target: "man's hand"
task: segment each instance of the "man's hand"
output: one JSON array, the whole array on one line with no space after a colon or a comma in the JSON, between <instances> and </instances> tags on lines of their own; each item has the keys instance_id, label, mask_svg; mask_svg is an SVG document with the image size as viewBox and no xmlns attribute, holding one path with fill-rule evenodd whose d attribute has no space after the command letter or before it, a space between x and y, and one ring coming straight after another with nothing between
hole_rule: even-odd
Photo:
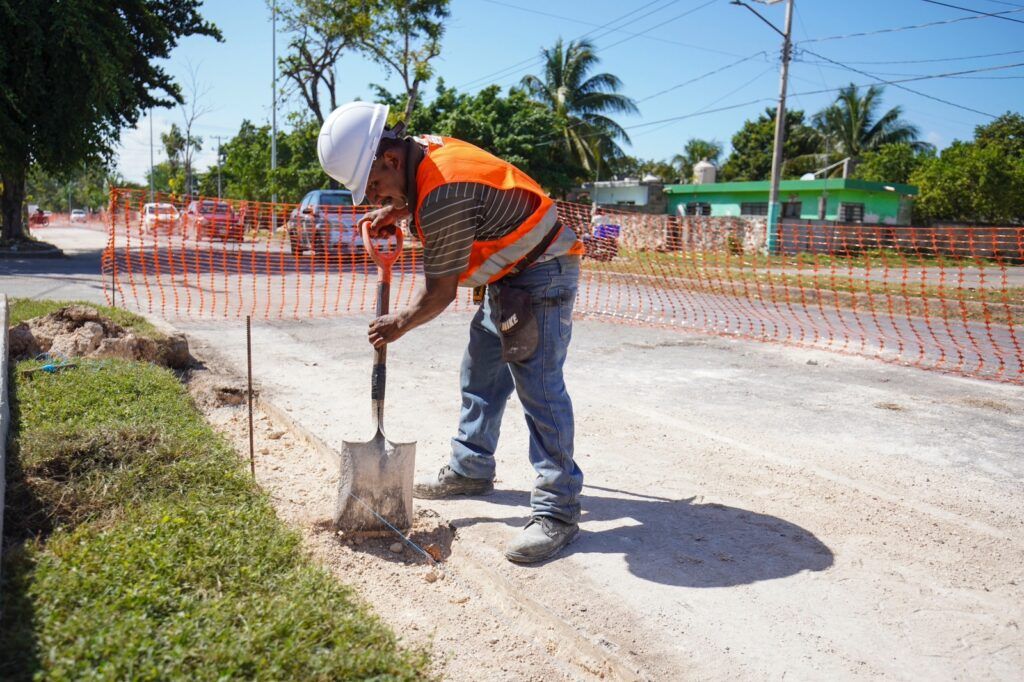
<instances>
[{"instance_id":1,"label":"man's hand","mask_svg":"<svg viewBox=\"0 0 1024 682\"><path fill-rule=\"evenodd\" d=\"M366 213L359 221L360 224L367 220L371 221L369 232L371 238L380 238L389 237L395 233L398 228L395 222L405 216L405 212L396 211L390 204Z\"/></svg>"},{"instance_id":2,"label":"man's hand","mask_svg":"<svg viewBox=\"0 0 1024 682\"><path fill-rule=\"evenodd\" d=\"M417 291L411 304L408 308L396 314L383 315L373 320L369 326L369 341L375 348L379 348L385 344L393 342L411 330L436 317L455 299L458 283L459 275L455 274L438 278L425 277L425 287Z\"/></svg>"},{"instance_id":3,"label":"man's hand","mask_svg":"<svg viewBox=\"0 0 1024 682\"><path fill-rule=\"evenodd\" d=\"M400 338L405 332L399 320L399 315L395 314L384 315L372 320L369 326L369 341L375 348L379 348Z\"/></svg>"}]
</instances>

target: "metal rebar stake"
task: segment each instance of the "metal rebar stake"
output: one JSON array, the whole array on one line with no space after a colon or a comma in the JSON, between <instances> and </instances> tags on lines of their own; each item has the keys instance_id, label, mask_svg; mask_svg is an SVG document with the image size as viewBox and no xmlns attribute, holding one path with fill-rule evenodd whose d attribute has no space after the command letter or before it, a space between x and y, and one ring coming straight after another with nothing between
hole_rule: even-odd
<instances>
[{"instance_id":1,"label":"metal rebar stake","mask_svg":"<svg viewBox=\"0 0 1024 682\"><path fill-rule=\"evenodd\" d=\"M248 390L247 389L248 404L248 432L249 444L250 466L252 476L255 480L254 441L253 418L252 366L251 339L251 315L246 315L246 338Z\"/></svg>"}]
</instances>

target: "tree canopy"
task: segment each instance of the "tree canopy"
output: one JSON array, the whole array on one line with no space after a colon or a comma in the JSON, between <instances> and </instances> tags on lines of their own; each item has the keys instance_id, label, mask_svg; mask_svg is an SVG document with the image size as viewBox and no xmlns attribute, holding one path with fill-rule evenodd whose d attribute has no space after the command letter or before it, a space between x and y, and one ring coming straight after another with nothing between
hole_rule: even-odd
<instances>
[{"instance_id":1,"label":"tree canopy","mask_svg":"<svg viewBox=\"0 0 1024 682\"><path fill-rule=\"evenodd\" d=\"M746 121L741 129L732 137L732 151L719 173L721 181L738 181L765 180L770 179L774 139L775 109L768 108L756 119ZM802 172L806 172L807 164L792 164L791 160L804 159L821 151L820 139L816 132L805 123L804 111L788 110L785 117L785 142L783 146L783 177L799 177Z\"/></svg>"},{"instance_id":2,"label":"tree canopy","mask_svg":"<svg viewBox=\"0 0 1024 682\"><path fill-rule=\"evenodd\" d=\"M0 3L0 180L3 186L0 208L3 221L2 238L8 240L23 238L22 211L27 171L34 162L44 172L58 176L72 174L84 164L103 164L109 161L121 130L135 126L143 109L168 106L180 101L180 88L157 61L167 57L183 36L202 35L220 39L220 31L199 14L199 0L65 0L59 3L36 0L10 0Z\"/></svg>"},{"instance_id":3,"label":"tree canopy","mask_svg":"<svg viewBox=\"0 0 1024 682\"><path fill-rule=\"evenodd\" d=\"M974 140L970 142L955 141L937 156L927 159L911 174L910 182L920 187L914 211L919 219L928 221L941 220L995 224L1024 224L1024 118L1020 114L1007 113L988 124L976 127Z\"/></svg>"}]
</instances>

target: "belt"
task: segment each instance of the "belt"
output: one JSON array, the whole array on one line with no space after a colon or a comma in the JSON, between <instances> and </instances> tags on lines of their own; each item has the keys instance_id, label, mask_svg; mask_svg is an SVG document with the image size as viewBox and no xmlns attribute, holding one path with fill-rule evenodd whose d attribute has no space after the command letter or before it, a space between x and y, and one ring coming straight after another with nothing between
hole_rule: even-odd
<instances>
[{"instance_id":1,"label":"belt","mask_svg":"<svg viewBox=\"0 0 1024 682\"><path fill-rule=\"evenodd\" d=\"M557 237L563 227L560 221L556 220L554 225L550 231L543 237L541 241L520 260L513 267L502 279L515 276L521 273L528 268L539 258L544 254Z\"/></svg>"}]
</instances>

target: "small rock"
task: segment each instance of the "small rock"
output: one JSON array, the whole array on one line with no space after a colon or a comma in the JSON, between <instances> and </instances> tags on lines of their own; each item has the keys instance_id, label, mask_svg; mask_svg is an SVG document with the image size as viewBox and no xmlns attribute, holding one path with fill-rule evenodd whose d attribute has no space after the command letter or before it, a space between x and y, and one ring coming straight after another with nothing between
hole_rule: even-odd
<instances>
[{"instance_id":1,"label":"small rock","mask_svg":"<svg viewBox=\"0 0 1024 682\"><path fill-rule=\"evenodd\" d=\"M424 549L435 561L442 561L443 557L442 551L439 545L435 543L430 543L425 546Z\"/></svg>"},{"instance_id":2,"label":"small rock","mask_svg":"<svg viewBox=\"0 0 1024 682\"><path fill-rule=\"evenodd\" d=\"M809 365L817 365L819 364L818 361L811 359L812 360L807 360L806 364Z\"/></svg>"},{"instance_id":3,"label":"small rock","mask_svg":"<svg viewBox=\"0 0 1024 682\"><path fill-rule=\"evenodd\" d=\"M438 580L438 574L433 571L430 571L424 574L424 580L429 583L433 583Z\"/></svg>"},{"instance_id":4,"label":"small rock","mask_svg":"<svg viewBox=\"0 0 1024 682\"><path fill-rule=\"evenodd\" d=\"M271 431L266 437L271 440L277 440L283 437L286 433L282 430Z\"/></svg>"},{"instance_id":5,"label":"small rock","mask_svg":"<svg viewBox=\"0 0 1024 682\"><path fill-rule=\"evenodd\" d=\"M389 546L389 551L393 553L398 554L402 553L404 548L403 544L400 542L395 542Z\"/></svg>"},{"instance_id":6,"label":"small rock","mask_svg":"<svg viewBox=\"0 0 1024 682\"><path fill-rule=\"evenodd\" d=\"M269 449L265 447L264 447L259 450L260 455L268 455L269 453Z\"/></svg>"},{"instance_id":7,"label":"small rock","mask_svg":"<svg viewBox=\"0 0 1024 682\"><path fill-rule=\"evenodd\" d=\"M455 604L463 604L469 601L469 596L463 596L461 597L454 598L450 600L450 603Z\"/></svg>"}]
</instances>

